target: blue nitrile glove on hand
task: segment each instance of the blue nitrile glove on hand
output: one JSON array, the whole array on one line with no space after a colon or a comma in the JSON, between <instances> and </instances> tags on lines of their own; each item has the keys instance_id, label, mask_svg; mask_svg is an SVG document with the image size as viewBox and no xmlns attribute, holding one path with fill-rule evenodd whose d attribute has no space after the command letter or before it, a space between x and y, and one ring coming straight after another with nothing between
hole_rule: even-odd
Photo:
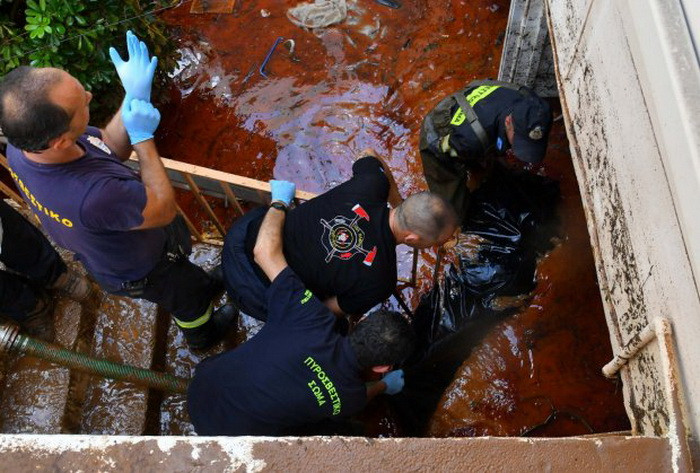
<instances>
[{"instance_id":1,"label":"blue nitrile glove on hand","mask_svg":"<svg viewBox=\"0 0 700 473\"><path fill-rule=\"evenodd\" d=\"M149 53L146 44L138 39L131 31L127 31L126 36L128 55L127 61L123 60L115 48L110 47L109 51L110 57L116 69L126 93L126 101L137 99L150 102L151 90L154 74L157 64L157 57L149 58Z\"/></svg>"},{"instance_id":2,"label":"blue nitrile glove on hand","mask_svg":"<svg viewBox=\"0 0 700 473\"><path fill-rule=\"evenodd\" d=\"M122 106L122 120L130 139L131 144L133 145L153 138L155 130L157 129L160 119L160 112L148 102L141 100L134 99L129 102L125 101Z\"/></svg>"},{"instance_id":3,"label":"blue nitrile glove on hand","mask_svg":"<svg viewBox=\"0 0 700 473\"><path fill-rule=\"evenodd\" d=\"M271 190L271 201L273 202L278 201L284 203L288 207L291 203L294 197L295 191L295 184L291 182L282 180L270 180L269 182Z\"/></svg>"},{"instance_id":4,"label":"blue nitrile glove on hand","mask_svg":"<svg viewBox=\"0 0 700 473\"><path fill-rule=\"evenodd\" d=\"M387 386L385 393L391 395L397 394L403 389L404 385L404 374L403 370L399 369L400 370L395 370L388 373L381 379Z\"/></svg>"}]
</instances>

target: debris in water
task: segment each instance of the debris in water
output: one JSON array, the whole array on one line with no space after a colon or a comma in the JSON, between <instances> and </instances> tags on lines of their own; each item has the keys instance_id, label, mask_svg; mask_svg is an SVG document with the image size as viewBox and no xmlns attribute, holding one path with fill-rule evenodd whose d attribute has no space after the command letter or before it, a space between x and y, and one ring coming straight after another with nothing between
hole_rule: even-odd
<instances>
[{"instance_id":1,"label":"debris in water","mask_svg":"<svg viewBox=\"0 0 700 473\"><path fill-rule=\"evenodd\" d=\"M395 0L375 0L375 2L381 5L389 7L394 9L398 9L401 7L401 3Z\"/></svg>"},{"instance_id":2,"label":"debris in water","mask_svg":"<svg viewBox=\"0 0 700 473\"><path fill-rule=\"evenodd\" d=\"M259 69L259 73L266 78L268 77L264 70L270 59L273 53L276 48L284 39L283 37L278 37L268 52ZM293 49L293 47L289 50Z\"/></svg>"},{"instance_id":3,"label":"debris in water","mask_svg":"<svg viewBox=\"0 0 700 473\"><path fill-rule=\"evenodd\" d=\"M343 21L347 15L347 5L345 0L315 0L315 3L303 3L287 10L287 16L290 21L298 26L306 28L320 28L329 26Z\"/></svg>"}]
</instances>

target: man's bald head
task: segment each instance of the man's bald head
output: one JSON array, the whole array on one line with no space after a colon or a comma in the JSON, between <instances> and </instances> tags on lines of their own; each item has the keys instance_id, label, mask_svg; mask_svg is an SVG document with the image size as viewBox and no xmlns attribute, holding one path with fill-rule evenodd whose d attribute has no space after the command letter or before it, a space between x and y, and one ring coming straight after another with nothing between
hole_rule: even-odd
<instances>
[{"instance_id":1,"label":"man's bald head","mask_svg":"<svg viewBox=\"0 0 700 473\"><path fill-rule=\"evenodd\" d=\"M63 70L52 68L37 68L22 66L13 70L5 76L0 84L0 127L10 143L17 148L27 151L39 151L47 149L50 141L60 136L69 129L71 117L66 110L52 101L50 95L52 90L60 84L68 75Z\"/></svg>"},{"instance_id":2,"label":"man's bald head","mask_svg":"<svg viewBox=\"0 0 700 473\"><path fill-rule=\"evenodd\" d=\"M405 236L402 242L414 247L421 248L442 244L451 238L458 226L458 218L453 208L444 198L426 191L411 195L398 206L395 211L395 217L398 228ZM408 235L415 235L418 239L413 239Z\"/></svg>"}]
</instances>

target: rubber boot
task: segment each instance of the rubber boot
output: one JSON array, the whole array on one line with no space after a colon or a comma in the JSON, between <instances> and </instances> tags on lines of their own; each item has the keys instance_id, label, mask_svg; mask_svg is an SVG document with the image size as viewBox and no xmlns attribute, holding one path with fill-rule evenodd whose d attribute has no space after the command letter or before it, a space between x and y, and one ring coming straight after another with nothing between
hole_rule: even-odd
<instances>
[{"instance_id":1,"label":"rubber boot","mask_svg":"<svg viewBox=\"0 0 700 473\"><path fill-rule=\"evenodd\" d=\"M101 305L103 297L103 293L98 285L87 277L80 274L68 268L68 270L61 274L51 287L51 289L55 289L75 301L81 303L85 311L92 313L96 312Z\"/></svg>"},{"instance_id":2,"label":"rubber boot","mask_svg":"<svg viewBox=\"0 0 700 473\"><path fill-rule=\"evenodd\" d=\"M60 291L70 298L78 302L83 302L90 298L96 290L95 284L91 282L88 278L70 269L60 275L54 283L51 288L56 289Z\"/></svg>"},{"instance_id":3,"label":"rubber boot","mask_svg":"<svg viewBox=\"0 0 700 473\"><path fill-rule=\"evenodd\" d=\"M181 329L190 349L200 351L205 351L222 341L234 323L239 313L238 308L233 304L229 303L222 306L212 312L211 316L198 326L194 327L189 323L184 322L175 319L176 323Z\"/></svg>"},{"instance_id":4,"label":"rubber boot","mask_svg":"<svg viewBox=\"0 0 700 473\"><path fill-rule=\"evenodd\" d=\"M37 303L33 310L25 315L27 316L18 321L20 325L29 336L46 341L52 341L54 337L53 302L52 298L48 293L41 291L38 295Z\"/></svg>"},{"instance_id":5,"label":"rubber boot","mask_svg":"<svg viewBox=\"0 0 700 473\"><path fill-rule=\"evenodd\" d=\"M208 271L207 272L208 275L213 279L220 285L223 287L224 283L224 276L223 269L221 264L219 264L214 267Z\"/></svg>"}]
</instances>

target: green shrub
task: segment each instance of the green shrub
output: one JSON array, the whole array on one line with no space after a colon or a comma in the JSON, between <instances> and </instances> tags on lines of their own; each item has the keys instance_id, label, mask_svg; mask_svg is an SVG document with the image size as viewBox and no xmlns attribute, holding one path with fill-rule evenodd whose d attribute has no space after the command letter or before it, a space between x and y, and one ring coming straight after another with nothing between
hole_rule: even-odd
<instances>
[{"instance_id":1,"label":"green shrub","mask_svg":"<svg viewBox=\"0 0 700 473\"><path fill-rule=\"evenodd\" d=\"M108 48L115 45L125 58L125 33L129 28L148 44L151 52L159 57L159 70L167 70L175 64L174 49L166 36L163 22L150 12L173 5L177 0L0 0L0 77L20 65L30 65L40 67L58 67L69 72L94 94L93 123L101 122L117 109L122 92L118 85L118 78L109 57ZM166 75L161 72L160 81Z\"/></svg>"}]
</instances>

